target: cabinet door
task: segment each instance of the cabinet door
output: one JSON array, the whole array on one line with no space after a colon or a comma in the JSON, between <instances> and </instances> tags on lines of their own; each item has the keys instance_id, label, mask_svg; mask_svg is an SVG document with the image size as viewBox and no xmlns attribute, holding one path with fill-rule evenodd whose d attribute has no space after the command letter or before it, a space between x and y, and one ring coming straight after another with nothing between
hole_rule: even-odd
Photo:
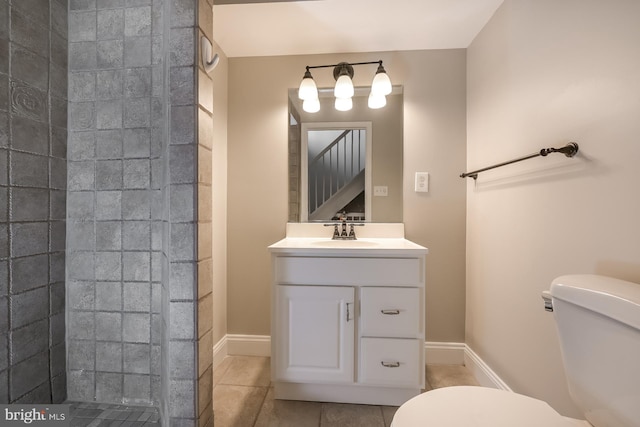
<instances>
[{"instance_id":1,"label":"cabinet door","mask_svg":"<svg viewBox=\"0 0 640 427\"><path fill-rule=\"evenodd\" d=\"M292 286L278 285L277 290L275 323L276 358L276 380L342 383L354 382L354 287L313 286Z\"/></svg>"}]
</instances>

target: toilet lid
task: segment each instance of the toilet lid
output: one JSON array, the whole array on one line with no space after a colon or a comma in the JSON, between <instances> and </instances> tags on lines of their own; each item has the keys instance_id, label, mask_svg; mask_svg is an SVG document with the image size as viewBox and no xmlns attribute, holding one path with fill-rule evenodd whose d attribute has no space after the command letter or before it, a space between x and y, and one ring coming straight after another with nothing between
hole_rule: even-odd
<instances>
[{"instance_id":1,"label":"toilet lid","mask_svg":"<svg viewBox=\"0 0 640 427\"><path fill-rule=\"evenodd\" d=\"M572 424L549 406L546 402L511 392L483 387L463 386L441 388L427 392L413 398L402 405L397 411L393 419L391 427L428 427L432 426L443 427L542 427L568 427Z\"/></svg>"}]
</instances>

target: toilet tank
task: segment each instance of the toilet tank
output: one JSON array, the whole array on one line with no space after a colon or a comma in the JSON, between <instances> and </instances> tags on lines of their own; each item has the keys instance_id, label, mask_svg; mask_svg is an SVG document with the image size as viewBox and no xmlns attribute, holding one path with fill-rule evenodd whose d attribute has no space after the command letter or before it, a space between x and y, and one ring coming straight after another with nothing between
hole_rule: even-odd
<instances>
[{"instance_id":1,"label":"toilet tank","mask_svg":"<svg viewBox=\"0 0 640 427\"><path fill-rule=\"evenodd\" d=\"M595 427L640 427L640 284L633 283L598 275L568 275L559 277L553 281L550 291L552 298L554 314L559 334L563 359L570 393L574 401L583 411L586 419Z\"/></svg>"}]
</instances>

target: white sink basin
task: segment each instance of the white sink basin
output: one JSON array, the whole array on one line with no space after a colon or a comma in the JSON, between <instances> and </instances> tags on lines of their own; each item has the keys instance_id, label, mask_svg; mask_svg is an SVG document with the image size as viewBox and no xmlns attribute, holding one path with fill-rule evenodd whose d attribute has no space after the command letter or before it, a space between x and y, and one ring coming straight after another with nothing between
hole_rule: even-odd
<instances>
[{"instance_id":1,"label":"white sink basin","mask_svg":"<svg viewBox=\"0 0 640 427\"><path fill-rule=\"evenodd\" d=\"M320 240L311 242L312 247L313 246L329 248L353 248L374 247L379 245L379 243L373 241L359 240Z\"/></svg>"}]
</instances>

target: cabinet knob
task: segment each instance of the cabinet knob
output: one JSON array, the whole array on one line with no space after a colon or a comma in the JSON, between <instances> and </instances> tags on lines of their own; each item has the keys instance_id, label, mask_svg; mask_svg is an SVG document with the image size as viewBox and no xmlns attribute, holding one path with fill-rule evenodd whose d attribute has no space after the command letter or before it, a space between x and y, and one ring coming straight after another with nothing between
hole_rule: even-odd
<instances>
[{"instance_id":1,"label":"cabinet knob","mask_svg":"<svg viewBox=\"0 0 640 427\"><path fill-rule=\"evenodd\" d=\"M395 368L400 367L400 362L391 362L381 361L381 365L388 368Z\"/></svg>"},{"instance_id":2,"label":"cabinet knob","mask_svg":"<svg viewBox=\"0 0 640 427\"><path fill-rule=\"evenodd\" d=\"M387 315L396 315L400 314L400 310L398 309L382 309L381 312L382 314Z\"/></svg>"}]
</instances>

